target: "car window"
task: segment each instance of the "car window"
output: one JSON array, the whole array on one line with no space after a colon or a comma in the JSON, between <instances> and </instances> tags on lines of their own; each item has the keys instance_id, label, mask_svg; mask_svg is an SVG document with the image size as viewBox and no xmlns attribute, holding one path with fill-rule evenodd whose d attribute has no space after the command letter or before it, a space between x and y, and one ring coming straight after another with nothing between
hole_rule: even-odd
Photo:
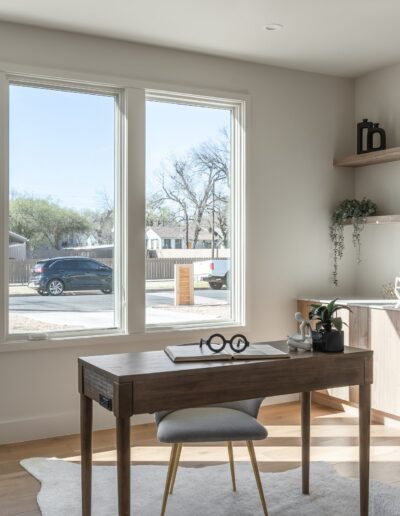
<instances>
[{"instance_id":1,"label":"car window","mask_svg":"<svg viewBox=\"0 0 400 516\"><path fill-rule=\"evenodd\" d=\"M99 270L101 269L101 265L99 263L89 260L82 260L81 264L81 268L87 270Z\"/></svg>"},{"instance_id":2,"label":"car window","mask_svg":"<svg viewBox=\"0 0 400 516\"><path fill-rule=\"evenodd\" d=\"M52 271L53 270L59 270L65 268L64 266L64 262L62 261L58 261L54 262L50 265Z\"/></svg>"},{"instance_id":3,"label":"car window","mask_svg":"<svg viewBox=\"0 0 400 516\"><path fill-rule=\"evenodd\" d=\"M80 262L80 260L63 260L59 262L61 265L60 269L61 268L67 270L73 270L80 269L82 268Z\"/></svg>"}]
</instances>

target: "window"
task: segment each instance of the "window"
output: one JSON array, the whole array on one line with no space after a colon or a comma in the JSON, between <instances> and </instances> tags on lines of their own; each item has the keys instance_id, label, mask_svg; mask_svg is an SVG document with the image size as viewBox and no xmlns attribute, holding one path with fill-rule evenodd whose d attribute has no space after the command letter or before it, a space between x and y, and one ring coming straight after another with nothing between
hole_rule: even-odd
<instances>
[{"instance_id":1,"label":"window","mask_svg":"<svg viewBox=\"0 0 400 516\"><path fill-rule=\"evenodd\" d=\"M21 82L15 79L9 86L9 231L26 239L24 255L9 264L8 330L11 335L51 334L84 332L115 331L121 327L120 276L120 249L119 228L121 214L115 208L115 200L119 194L121 175L117 133L120 95L117 90L107 90ZM67 258L83 252L90 257L101 251L101 264L85 259Z\"/></svg>"},{"instance_id":2,"label":"window","mask_svg":"<svg viewBox=\"0 0 400 516\"><path fill-rule=\"evenodd\" d=\"M51 339L123 333L139 339L145 332L239 325L244 325L244 206L245 192L244 101L146 90L140 85L125 85L122 89L92 84L83 77L83 83L12 75L0 71L0 120L6 130L0 131L0 155L9 159L0 160L1 188L0 217L3 254L0 258L0 267L6 287L0 300L0 320L1 344L10 341L25 350L31 340ZM188 271L189 285L195 300L191 305L180 304L175 287L175 270L182 271L184 266ZM146 250L143 254L143 233Z\"/></svg>"},{"instance_id":3,"label":"window","mask_svg":"<svg viewBox=\"0 0 400 516\"><path fill-rule=\"evenodd\" d=\"M175 239L174 254L146 257L146 324L148 328L160 329L164 327L185 326L216 326L243 322L243 216L244 204L243 159L243 112L240 103L156 93L147 95L146 110L146 223L162 226L168 225L173 232L180 234L182 238ZM176 267L189 266L189 283L182 281L177 290ZM178 290L193 289L192 304L180 304ZM170 239L164 239L163 248L171 248Z\"/></svg>"}]
</instances>

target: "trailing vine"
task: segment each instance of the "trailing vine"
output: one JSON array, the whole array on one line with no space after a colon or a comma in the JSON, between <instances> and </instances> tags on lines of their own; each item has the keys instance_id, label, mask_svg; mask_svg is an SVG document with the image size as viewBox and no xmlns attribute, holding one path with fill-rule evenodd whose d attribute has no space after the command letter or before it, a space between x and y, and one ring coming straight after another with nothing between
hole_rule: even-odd
<instances>
[{"instance_id":1,"label":"trailing vine","mask_svg":"<svg viewBox=\"0 0 400 516\"><path fill-rule=\"evenodd\" d=\"M377 208L376 204L369 199L364 198L360 201L353 199L351 200L347 199L341 202L338 207L333 213L331 217L330 232L330 238L333 245L333 263L332 280L334 285L338 286L338 262L342 259L344 251L344 224L350 221L353 226L352 241L354 246L357 250L357 262L361 263L361 233L364 227L366 217L375 214Z\"/></svg>"}]
</instances>

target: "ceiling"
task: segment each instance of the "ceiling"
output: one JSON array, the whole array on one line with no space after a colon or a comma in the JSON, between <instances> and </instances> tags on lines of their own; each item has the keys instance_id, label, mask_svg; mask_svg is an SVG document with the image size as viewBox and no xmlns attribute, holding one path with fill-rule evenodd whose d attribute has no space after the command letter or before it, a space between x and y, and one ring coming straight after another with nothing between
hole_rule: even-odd
<instances>
[{"instance_id":1,"label":"ceiling","mask_svg":"<svg viewBox=\"0 0 400 516\"><path fill-rule=\"evenodd\" d=\"M90 34L235 58L296 69L342 76L355 77L369 71L400 61L400 0L147 0L70 0L66 1L46 0L0 0L0 19L9 21ZM265 31L264 26L270 23L284 24L283 30L272 32Z\"/></svg>"}]
</instances>

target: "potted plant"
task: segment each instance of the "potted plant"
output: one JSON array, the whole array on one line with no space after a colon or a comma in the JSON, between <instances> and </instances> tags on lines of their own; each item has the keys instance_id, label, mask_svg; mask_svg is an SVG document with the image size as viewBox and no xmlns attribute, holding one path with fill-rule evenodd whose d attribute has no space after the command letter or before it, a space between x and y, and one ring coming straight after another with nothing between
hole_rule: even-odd
<instances>
[{"instance_id":1,"label":"potted plant","mask_svg":"<svg viewBox=\"0 0 400 516\"><path fill-rule=\"evenodd\" d=\"M337 316L337 310L344 309L351 311L348 306L337 304L337 298L326 304L312 304L309 314L309 319L317 321L316 330L312 331L313 343L313 348L315 351L330 352L340 352L344 350L344 333L342 330L343 325L347 324L343 322L342 318Z\"/></svg>"},{"instance_id":2,"label":"potted plant","mask_svg":"<svg viewBox=\"0 0 400 516\"><path fill-rule=\"evenodd\" d=\"M334 285L338 286L338 262L343 257L344 247L344 224L351 222L353 228L352 241L357 250L357 262L361 263L361 233L364 227L365 219L376 212L377 208L376 204L369 199L364 198L360 201L356 199L347 199L341 202L337 208L333 213L331 217L330 232L330 237L333 248L333 263L332 280Z\"/></svg>"}]
</instances>

